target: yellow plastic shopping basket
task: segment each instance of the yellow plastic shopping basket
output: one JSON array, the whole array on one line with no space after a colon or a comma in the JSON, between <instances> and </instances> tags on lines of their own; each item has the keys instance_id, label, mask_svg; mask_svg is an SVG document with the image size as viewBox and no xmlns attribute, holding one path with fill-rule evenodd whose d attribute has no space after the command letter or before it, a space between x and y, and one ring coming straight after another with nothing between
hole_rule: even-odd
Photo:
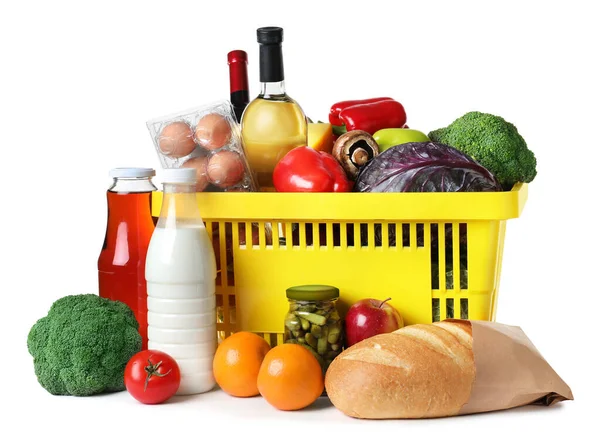
<instances>
[{"instance_id":1,"label":"yellow plastic shopping basket","mask_svg":"<svg viewBox=\"0 0 600 441\"><path fill-rule=\"evenodd\" d=\"M363 298L392 299L389 303L399 310L407 324L429 323L451 317L494 321L500 276L506 220L519 217L527 198L527 184L518 184L509 192L416 193L198 193L197 198L201 213L213 242L218 264L217 290L218 318L217 326L221 339L240 329L261 334L273 345L283 342L284 318L289 306L284 291L290 286L306 284L334 285L340 289L339 311L343 315L352 303ZM154 217L160 214L162 192L154 192L152 201Z\"/></svg>"}]
</instances>

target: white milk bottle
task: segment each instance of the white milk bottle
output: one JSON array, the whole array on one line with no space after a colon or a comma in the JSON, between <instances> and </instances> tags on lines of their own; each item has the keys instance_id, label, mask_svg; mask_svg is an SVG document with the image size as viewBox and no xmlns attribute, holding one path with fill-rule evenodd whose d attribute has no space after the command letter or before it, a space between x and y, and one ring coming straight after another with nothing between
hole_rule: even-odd
<instances>
[{"instance_id":1,"label":"white milk bottle","mask_svg":"<svg viewBox=\"0 0 600 441\"><path fill-rule=\"evenodd\" d=\"M145 271L148 296L148 348L160 350L169 354L177 361L181 372L181 383L176 395L196 394L211 390L215 385L212 369L212 361L217 345L215 292L216 264L212 243L203 223L196 200L196 169L183 168L163 170L163 200L160 216L148 247Z\"/></svg>"}]
</instances>

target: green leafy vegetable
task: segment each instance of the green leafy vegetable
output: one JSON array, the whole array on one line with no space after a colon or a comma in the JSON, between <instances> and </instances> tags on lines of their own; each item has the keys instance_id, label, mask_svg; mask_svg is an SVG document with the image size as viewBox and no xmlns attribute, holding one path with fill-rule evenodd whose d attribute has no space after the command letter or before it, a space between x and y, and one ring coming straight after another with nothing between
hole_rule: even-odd
<instances>
[{"instance_id":1,"label":"green leafy vegetable","mask_svg":"<svg viewBox=\"0 0 600 441\"><path fill-rule=\"evenodd\" d=\"M467 113L454 121L447 127L434 130L427 135L433 141L449 145L463 152L471 157L494 174L505 190L509 190L518 182L528 183L534 179L537 173L535 154L529 150L525 141L513 124L496 115L474 111Z\"/></svg>"},{"instance_id":2,"label":"green leafy vegetable","mask_svg":"<svg viewBox=\"0 0 600 441\"><path fill-rule=\"evenodd\" d=\"M138 323L131 309L124 303L105 299L93 294L82 294L64 297L54 302L47 315L36 322L29 332L27 342L29 352L34 358L34 369L39 382L52 395L62 395L85 396L108 392L124 390L124 370L129 359L142 349L142 339L138 331Z\"/></svg>"}]
</instances>

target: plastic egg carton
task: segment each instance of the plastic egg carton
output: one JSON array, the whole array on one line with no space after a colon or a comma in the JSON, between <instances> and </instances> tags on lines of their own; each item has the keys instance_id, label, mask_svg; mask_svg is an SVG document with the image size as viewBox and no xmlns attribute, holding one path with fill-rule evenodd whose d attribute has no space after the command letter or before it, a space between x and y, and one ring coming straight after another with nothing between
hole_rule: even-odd
<instances>
[{"instance_id":1,"label":"plastic egg carton","mask_svg":"<svg viewBox=\"0 0 600 441\"><path fill-rule=\"evenodd\" d=\"M152 119L146 122L162 167L166 169L188 167L196 169L198 181L196 191L257 191L258 188L253 179L242 145L240 126L235 119L233 107L229 101L226 100Z\"/></svg>"}]
</instances>

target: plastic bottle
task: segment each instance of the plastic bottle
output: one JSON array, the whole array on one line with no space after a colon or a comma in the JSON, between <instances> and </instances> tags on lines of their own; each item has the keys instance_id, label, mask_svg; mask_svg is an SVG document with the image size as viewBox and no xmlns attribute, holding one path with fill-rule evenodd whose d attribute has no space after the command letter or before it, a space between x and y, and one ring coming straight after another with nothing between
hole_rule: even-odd
<instances>
[{"instance_id":1,"label":"plastic bottle","mask_svg":"<svg viewBox=\"0 0 600 441\"><path fill-rule=\"evenodd\" d=\"M148 247L154 228L154 224L151 212L151 193L157 189L150 180L156 174L152 168L117 168L110 171L109 176L113 178L113 183L107 192L108 217L105 238L98 261L99 296L124 302L132 309L138 321L144 349L147 345L147 298L145 276L145 260Z\"/></svg>"},{"instance_id":2,"label":"plastic bottle","mask_svg":"<svg viewBox=\"0 0 600 441\"><path fill-rule=\"evenodd\" d=\"M177 360L181 373L181 383L177 394L182 395L202 393L211 390L215 385L212 369L212 362L216 347L216 313L215 294L216 262L211 240L206 230L197 205L195 192L196 174L194 169L181 168L164 170L163 201L160 216L149 246L146 262L146 276L148 295L148 347L166 352Z\"/></svg>"}]
</instances>

